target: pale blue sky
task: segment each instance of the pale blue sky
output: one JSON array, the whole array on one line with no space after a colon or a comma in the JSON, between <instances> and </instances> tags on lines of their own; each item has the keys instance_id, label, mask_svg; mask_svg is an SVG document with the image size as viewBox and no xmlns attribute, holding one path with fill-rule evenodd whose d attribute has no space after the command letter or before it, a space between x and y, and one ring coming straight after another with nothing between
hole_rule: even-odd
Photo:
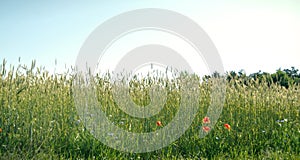
<instances>
[{"instance_id":1,"label":"pale blue sky","mask_svg":"<svg viewBox=\"0 0 300 160\"><path fill-rule=\"evenodd\" d=\"M294 66L300 69L300 3L296 0L265 1L265 2L245 0L246 1L200 1L196 0L184 1L175 0L127 1L114 0L110 1L40 1L36 0L20 1L12 1L4 0L0 2L0 59L6 58L9 63L16 64L19 56L24 64L30 64L31 60L36 59L39 66L46 66L47 70L53 71L56 58L58 63L57 70L62 71L65 63L68 66L75 64L76 57L82 44L90 33L99 25L108 19L123 12L135 9L148 8L162 8L176 11L189 17L198 23L208 34L215 44L223 60L225 70L236 70L245 69L247 73L255 72L259 70L272 72L280 67L285 68Z\"/></svg>"}]
</instances>

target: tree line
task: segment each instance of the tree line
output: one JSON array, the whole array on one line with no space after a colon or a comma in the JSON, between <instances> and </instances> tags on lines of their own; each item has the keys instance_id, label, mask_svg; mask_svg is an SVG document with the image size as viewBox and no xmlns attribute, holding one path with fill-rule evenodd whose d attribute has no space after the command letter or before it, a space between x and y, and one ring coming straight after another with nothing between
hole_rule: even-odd
<instances>
[{"instance_id":1,"label":"tree line","mask_svg":"<svg viewBox=\"0 0 300 160\"><path fill-rule=\"evenodd\" d=\"M299 70L294 67L289 68L291 69L279 69L274 73L269 73L260 71L255 73L249 74L251 75L246 75L244 71L242 70L238 72L232 71L228 72L227 75L227 81L230 81L234 79L241 79L245 81L246 82L252 79L253 80L257 81L260 83L265 82L269 85L276 83L284 87L289 88L289 86L294 85L299 85L300 83L300 75Z\"/></svg>"}]
</instances>

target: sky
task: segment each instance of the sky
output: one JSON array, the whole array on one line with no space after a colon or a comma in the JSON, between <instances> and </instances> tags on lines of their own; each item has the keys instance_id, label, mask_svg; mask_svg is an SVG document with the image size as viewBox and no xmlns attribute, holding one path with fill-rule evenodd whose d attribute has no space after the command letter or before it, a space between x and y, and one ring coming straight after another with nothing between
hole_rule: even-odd
<instances>
[{"instance_id":1,"label":"sky","mask_svg":"<svg viewBox=\"0 0 300 160\"><path fill-rule=\"evenodd\" d=\"M95 28L107 20L119 14L136 9L151 8L158 8L172 10L188 17L200 25L209 36L215 45L222 59L225 71L239 71L242 69L249 73L257 72L260 70L268 72L274 72L279 68L289 68L293 66L300 69L300 2L297 0L268 0L264 1L254 0L242 0L238 1L230 0L226 1L216 0L207 1L197 0L189 0L185 1L179 0L162 0L140 1L136 0L120 1L115 0L107 1L58 1L60 0L46 1L31 0L25 1L16 1L2 0L0 3L0 59L6 59L9 64L17 65L20 56L22 64L30 65L32 60L36 60L38 66L43 66L51 72L64 72L66 67L74 66L78 54L82 45Z\"/></svg>"}]
</instances>

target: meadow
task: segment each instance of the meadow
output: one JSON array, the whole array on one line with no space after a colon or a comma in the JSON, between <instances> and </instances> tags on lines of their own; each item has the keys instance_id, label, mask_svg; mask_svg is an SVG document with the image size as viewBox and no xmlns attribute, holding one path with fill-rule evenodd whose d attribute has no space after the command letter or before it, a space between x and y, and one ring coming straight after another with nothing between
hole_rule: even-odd
<instances>
[{"instance_id":1,"label":"meadow","mask_svg":"<svg viewBox=\"0 0 300 160\"><path fill-rule=\"evenodd\" d=\"M275 83L269 83L253 79L247 80L233 77L226 83L226 99L221 115L213 129L203 138L198 137L199 131L208 129L201 127L203 123L208 123L210 117L205 118L207 109L210 104L210 92L211 84L210 80L199 83L200 96L199 101L199 110L189 129L177 140L166 147L156 151L145 153L130 153L118 151L103 144L95 138L85 127L77 112L74 102L73 90L72 86L74 78L71 72L58 75L52 75L44 69L35 67L35 62L30 66L19 65L15 66L7 65L4 60L0 68L0 159L296 159L300 157L300 86L296 84L292 85L287 88ZM166 103L163 108L157 115L147 118L134 118L121 111L114 101L111 91L111 85L108 79L96 77L97 91L98 100L110 121L122 128L131 132L150 132L162 128L171 121L178 109L180 102L180 89L173 86L180 85L175 82L164 80L156 81L163 83L163 86L167 86L168 91ZM130 84L130 96L134 102L143 106L150 102L148 90L151 83L149 80L141 81L133 79ZM162 122L161 126L158 121Z\"/></svg>"}]
</instances>

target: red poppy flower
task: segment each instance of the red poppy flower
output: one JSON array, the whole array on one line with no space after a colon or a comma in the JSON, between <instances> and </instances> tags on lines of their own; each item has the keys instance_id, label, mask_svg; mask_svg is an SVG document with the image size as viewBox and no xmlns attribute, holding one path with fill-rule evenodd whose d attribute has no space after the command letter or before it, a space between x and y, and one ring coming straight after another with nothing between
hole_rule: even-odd
<instances>
[{"instance_id":1,"label":"red poppy flower","mask_svg":"<svg viewBox=\"0 0 300 160\"><path fill-rule=\"evenodd\" d=\"M0 132L1 134L2 130L0 127Z\"/></svg>"},{"instance_id":2,"label":"red poppy flower","mask_svg":"<svg viewBox=\"0 0 300 160\"><path fill-rule=\"evenodd\" d=\"M204 126L202 127L203 131L207 132L206 133L210 131L210 127L206 126Z\"/></svg>"},{"instance_id":3,"label":"red poppy flower","mask_svg":"<svg viewBox=\"0 0 300 160\"><path fill-rule=\"evenodd\" d=\"M162 125L161 121L157 121L156 124L158 126L162 126Z\"/></svg>"},{"instance_id":4,"label":"red poppy flower","mask_svg":"<svg viewBox=\"0 0 300 160\"><path fill-rule=\"evenodd\" d=\"M209 117L204 117L202 121L204 123L210 123L210 121Z\"/></svg>"},{"instance_id":5,"label":"red poppy flower","mask_svg":"<svg viewBox=\"0 0 300 160\"><path fill-rule=\"evenodd\" d=\"M225 125L224 123L224 127L230 131L231 130L231 126L230 125L226 123Z\"/></svg>"}]
</instances>

